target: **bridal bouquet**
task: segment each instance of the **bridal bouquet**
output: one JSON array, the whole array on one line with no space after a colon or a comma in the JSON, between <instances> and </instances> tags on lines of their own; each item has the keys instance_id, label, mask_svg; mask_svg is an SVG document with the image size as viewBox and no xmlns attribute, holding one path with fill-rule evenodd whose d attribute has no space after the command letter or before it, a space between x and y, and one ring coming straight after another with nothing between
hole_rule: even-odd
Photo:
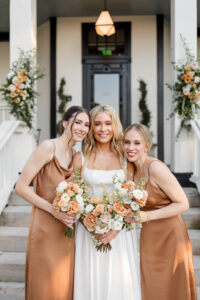
<instances>
[{"instance_id":1,"label":"bridal bouquet","mask_svg":"<svg viewBox=\"0 0 200 300\"><path fill-rule=\"evenodd\" d=\"M111 230L115 230L119 231L125 228L129 230L133 229L132 225L124 220L124 217L128 215L134 210L134 218L138 223L140 219L139 213L142 206L144 206L147 198L147 192L143 188L144 183L144 179L141 179L138 186L132 181L128 181L122 184L117 176L114 176L113 179L114 190L112 193L108 193L106 189L103 185L103 199L97 196L86 198L85 204L83 222L88 231L92 233L92 239L97 250L105 252L112 249L112 248L110 243L104 244L97 239L96 235L101 234L107 233Z\"/></svg>"},{"instance_id":2,"label":"bridal bouquet","mask_svg":"<svg viewBox=\"0 0 200 300\"><path fill-rule=\"evenodd\" d=\"M87 187L84 181L81 181L80 170L79 168L75 173L73 177L73 181L68 181L70 182L64 181L60 182L56 189L56 197L53 202L53 206L56 211L58 212L63 211L61 212L65 212L68 214L76 214L78 219L80 216L80 214L84 212L84 201L86 201L87 195ZM73 236L73 231L72 229L67 227L65 234L68 238Z\"/></svg>"}]
</instances>

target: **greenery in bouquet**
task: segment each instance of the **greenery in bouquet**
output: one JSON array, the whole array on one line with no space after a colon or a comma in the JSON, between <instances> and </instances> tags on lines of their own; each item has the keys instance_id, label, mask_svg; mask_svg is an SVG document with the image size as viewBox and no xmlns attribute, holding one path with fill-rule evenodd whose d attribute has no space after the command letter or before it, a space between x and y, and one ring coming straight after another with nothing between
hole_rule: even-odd
<instances>
[{"instance_id":1,"label":"greenery in bouquet","mask_svg":"<svg viewBox=\"0 0 200 300\"><path fill-rule=\"evenodd\" d=\"M56 197L53 202L53 206L55 210L59 213L61 210L61 212L65 212L68 214L77 214L77 220L84 211L84 204L87 200L87 187L84 181L81 180L81 173L80 169L78 169L73 176L73 181L63 181L59 183L56 189ZM73 235L73 231L72 229L67 227L65 235L68 237L72 237Z\"/></svg>"},{"instance_id":2,"label":"greenery in bouquet","mask_svg":"<svg viewBox=\"0 0 200 300\"><path fill-rule=\"evenodd\" d=\"M8 74L6 79L6 83L2 85L2 88L0 88L0 92L1 92L5 101L7 102L11 109L10 113L14 115L18 120L25 122L28 127L32 129L32 123L34 111L35 104L35 100L38 95L35 88L35 82L39 79L43 77L44 75L40 70L38 65L36 65L36 50L26 51L20 50L19 59L13 63L9 73Z\"/></svg>"},{"instance_id":3,"label":"greenery in bouquet","mask_svg":"<svg viewBox=\"0 0 200 300\"><path fill-rule=\"evenodd\" d=\"M176 80L174 85L167 84L168 88L173 91L173 95L174 111L170 115L171 118L176 112L180 119L180 126L179 130L177 134L177 138L179 137L181 132L183 129L190 130L190 126L189 121L195 118L195 116L199 110L200 106L199 104L200 94L200 63L199 58L197 59L191 52L184 38L181 35L181 39L185 50L186 56L186 63L179 65L173 62L173 66L176 71Z\"/></svg>"}]
</instances>

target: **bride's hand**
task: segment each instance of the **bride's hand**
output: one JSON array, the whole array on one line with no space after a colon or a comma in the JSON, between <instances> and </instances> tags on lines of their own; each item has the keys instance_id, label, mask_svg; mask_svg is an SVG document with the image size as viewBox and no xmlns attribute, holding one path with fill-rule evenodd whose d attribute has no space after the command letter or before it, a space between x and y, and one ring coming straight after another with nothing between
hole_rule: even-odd
<instances>
[{"instance_id":1,"label":"bride's hand","mask_svg":"<svg viewBox=\"0 0 200 300\"><path fill-rule=\"evenodd\" d=\"M102 243L106 244L110 242L116 237L119 232L119 231L110 230L110 231L104 234L96 236L97 239Z\"/></svg>"},{"instance_id":2,"label":"bride's hand","mask_svg":"<svg viewBox=\"0 0 200 300\"><path fill-rule=\"evenodd\" d=\"M124 219L125 221L129 223L137 223L137 222L134 218L134 212L129 213L125 218L124 216Z\"/></svg>"},{"instance_id":3,"label":"bride's hand","mask_svg":"<svg viewBox=\"0 0 200 300\"><path fill-rule=\"evenodd\" d=\"M52 215L57 219L68 227L72 229L73 229L73 225L76 221L76 214L69 214L62 212L56 212L53 208L52 211Z\"/></svg>"}]
</instances>

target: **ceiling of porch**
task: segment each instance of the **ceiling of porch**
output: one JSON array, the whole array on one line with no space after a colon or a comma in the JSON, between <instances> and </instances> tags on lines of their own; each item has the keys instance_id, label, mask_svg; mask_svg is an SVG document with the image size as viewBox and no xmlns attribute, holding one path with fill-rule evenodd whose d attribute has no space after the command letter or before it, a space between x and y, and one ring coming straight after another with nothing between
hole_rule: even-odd
<instances>
[{"instance_id":1,"label":"ceiling of porch","mask_svg":"<svg viewBox=\"0 0 200 300\"><path fill-rule=\"evenodd\" d=\"M51 17L67 17L90 16L97 16L104 7L104 0L41 0L37 0L37 21L39 25L47 21ZM107 8L113 16L118 15L150 15L163 14L166 19L170 20L170 0L129 0L107 0ZM9 32L9 0L0 0L0 32ZM198 4L198 27L200 27L200 0L197 0Z\"/></svg>"}]
</instances>

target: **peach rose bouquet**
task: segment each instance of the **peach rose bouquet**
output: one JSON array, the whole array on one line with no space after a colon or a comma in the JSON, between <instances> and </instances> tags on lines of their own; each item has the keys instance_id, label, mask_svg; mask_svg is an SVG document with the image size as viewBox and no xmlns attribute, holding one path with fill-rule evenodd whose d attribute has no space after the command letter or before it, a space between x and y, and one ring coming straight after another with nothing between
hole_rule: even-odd
<instances>
[{"instance_id":1,"label":"peach rose bouquet","mask_svg":"<svg viewBox=\"0 0 200 300\"><path fill-rule=\"evenodd\" d=\"M56 197L53 202L53 206L56 211L58 212L63 211L61 212L65 212L68 214L75 214L77 215L77 219L79 219L80 215L84 212L84 202L88 196L87 193L87 187L84 181L81 180L80 171L79 169L74 175L73 177L73 181L63 181L59 183L56 189ZM65 234L68 238L73 236L73 231L72 229L67 227Z\"/></svg>"},{"instance_id":2,"label":"peach rose bouquet","mask_svg":"<svg viewBox=\"0 0 200 300\"><path fill-rule=\"evenodd\" d=\"M140 210L145 204L148 196L148 192L142 187L144 187L145 179L143 178L140 179L138 185L137 185L132 181L128 181L122 184L120 180L117 176L113 176L113 184L115 189L112 194L113 202L113 208L116 214L121 215L123 218L123 224L122 229L125 228L128 230L134 229L132 224L125 221L124 218L132 212L134 212L134 216L133 217L139 225L139 227L141 227L140 218Z\"/></svg>"}]
</instances>

